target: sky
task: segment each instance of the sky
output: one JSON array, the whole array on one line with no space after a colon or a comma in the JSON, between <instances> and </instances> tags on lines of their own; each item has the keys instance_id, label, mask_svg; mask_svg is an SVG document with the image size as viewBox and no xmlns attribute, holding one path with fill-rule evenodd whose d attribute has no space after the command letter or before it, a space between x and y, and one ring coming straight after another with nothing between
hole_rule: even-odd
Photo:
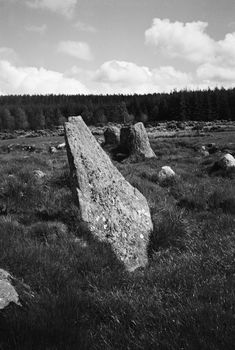
<instances>
[{"instance_id":1,"label":"sky","mask_svg":"<svg viewBox=\"0 0 235 350\"><path fill-rule=\"evenodd\" d=\"M235 87L235 0L59 0L0 0L0 95L17 94L120 94L166 92L183 89L204 89L218 87Z\"/></svg>"}]
</instances>

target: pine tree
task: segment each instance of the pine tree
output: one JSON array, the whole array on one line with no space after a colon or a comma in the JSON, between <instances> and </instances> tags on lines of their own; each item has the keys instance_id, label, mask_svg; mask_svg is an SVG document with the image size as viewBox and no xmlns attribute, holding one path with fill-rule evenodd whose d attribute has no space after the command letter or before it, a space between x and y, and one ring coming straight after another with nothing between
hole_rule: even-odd
<instances>
[{"instance_id":1,"label":"pine tree","mask_svg":"<svg viewBox=\"0 0 235 350\"><path fill-rule=\"evenodd\" d=\"M180 97L180 117L179 115L180 121L185 121L187 118L187 110L185 98L184 93L182 93Z\"/></svg>"},{"instance_id":2,"label":"pine tree","mask_svg":"<svg viewBox=\"0 0 235 350\"><path fill-rule=\"evenodd\" d=\"M30 127L34 130L40 129L44 129L46 125L45 119L45 115L44 115L42 110L41 109L37 109L39 110L35 111L35 115L34 116L31 120Z\"/></svg>"},{"instance_id":3,"label":"pine tree","mask_svg":"<svg viewBox=\"0 0 235 350\"><path fill-rule=\"evenodd\" d=\"M2 114L2 118L3 124L4 129L9 130L14 130L15 126L15 120L13 115L11 114L9 109L7 108L3 108Z\"/></svg>"},{"instance_id":4,"label":"pine tree","mask_svg":"<svg viewBox=\"0 0 235 350\"><path fill-rule=\"evenodd\" d=\"M15 110L15 125L16 129L21 129L25 130L28 129L29 125L26 113L25 112L21 107L17 107Z\"/></svg>"},{"instance_id":5,"label":"pine tree","mask_svg":"<svg viewBox=\"0 0 235 350\"><path fill-rule=\"evenodd\" d=\"M102 125L107 123L107 118L106 116L103 108L97 108L99 109L95 110L94 115L94 120L95 124L102 124Z\"/></svg>"},{"instance_id":6,"label":"pine tree","mask_svg":"<svg viewBox=\"0 0 235 350\"><path fill-rule=\"evenodd\" d=\"M55 125L59 126L63 125L66 121L66 119L59 108L57 108L55 114Z\"/></svg>"}]
</instances>

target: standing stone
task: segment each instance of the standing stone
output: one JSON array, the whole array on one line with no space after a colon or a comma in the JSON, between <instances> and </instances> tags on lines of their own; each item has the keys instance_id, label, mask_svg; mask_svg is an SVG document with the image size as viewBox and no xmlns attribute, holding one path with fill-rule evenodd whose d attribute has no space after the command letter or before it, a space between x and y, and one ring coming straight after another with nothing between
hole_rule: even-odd
<instances>
[{"instance_id":1,"label":"standing stone","mask_svg":"<svg viewBox=\"0 0 235 350\"><path fill-rule=\"evenodd\" d=\"M136 162L144 160L150 158L156 157L156 156L151 147L146 130L142 122L130 126L126 126L121 129L120 138L120 143L121 147L129 156L128 160L132 162Z\"/></svg>"},{"instance_id":2,"label":"standing stone","mask_svg":"<svg viewBox=\"0 0 235 350\"><path fill-rule=\"evenodd\" d=\"M81 117L70 117L68 122L65 125L65 136L72 183L72 190L79 209L81 222L86 224L87 228L92 235L100 241L109 242L118 260L122 262L127 269L131 271L138 267L147 265L147 248L150 234L153 228L149 208L145 197L135 188L128 183L113 164L108 156L97 142L87 126L83 121Z\"/></svg>"},{"instance_id":3,"label":"standing stone","mask_svg":"<svg viewBox=\"0 0 235 350\"><path fill-rule=\"evenodd\" d=\"M118 145L120 142L120 129L118 127L114 126L109 126L105 129L104 133L105 143L107 145Z\"/></svg>"}]
</instances>

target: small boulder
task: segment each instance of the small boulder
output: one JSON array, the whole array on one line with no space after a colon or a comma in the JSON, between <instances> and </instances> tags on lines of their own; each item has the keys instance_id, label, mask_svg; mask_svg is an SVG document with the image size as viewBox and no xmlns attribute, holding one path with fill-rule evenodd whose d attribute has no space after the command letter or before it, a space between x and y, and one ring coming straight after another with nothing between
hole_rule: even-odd
<instances>
[{"instance_id":1,"label":"small boulder","mask_svg":"<svg viewBox=\"0 0 235 350\"><path fill-rule=\"evenodd\" d=\"M67 152L70 169L72 188L73 195L79 210L79 215L78 219L86 228L93 238L101 242L104 242L109 244L118 261L121 262L128 271L132 271L138 267L147 265L148 259L148 247L149 237L153 228L149 207L145 197L135 188L131 186L113 164L108 156L97 142L89 129L84 122L81 117L70 117L68 122L65 125L65 135Z\"/></svg>"},{"instance_id":2,"label":"small boulder","mask_svg":"<svg viewBox=\"0 0 235 350\"><path fill-rule=\"evenodd\" d=\"M105 129L104 134L105 144L108 145L118 145L120 142L120 129L118 127L114 126L109 126Z\"/></svg>"},{"instance_id":3,"label":"small boulder","mask_svg":"<svg viewBox=\"0 0 235 350\"><path fill-rule=\"evenodd\" d=\"M49 152L52 154L56 153L57 151L56 147L54 146L50 146L49 148Z\"/></svg>"},{"instance_id":4,"label":"small boulder","mask_svg":"<svg viewBox=\"0 0 235 350\"><path fill-rule=\"evenodd\" d=\"M37 179L41 179L45 177L46 175L43 171L39 170L34 170L33 173L35 178Z\"/></svg>"},{"instance_id":5,"label":"small boulder","mask_svg":"<svg viewBox=\"0 0 235 350\"><path fill-rule=\"evenodd\" d=\"M120 146L124 153L128 154L128 161L133 162L143 161L143 160L156 157L156 156L151 147L146 130L142 122L139 122L134 125L126 126L121 129L120 138Z\"/></svg>"},{"instance_id":6,"label":"small boulder","mask_svg":"<svg viewBox=\"0 0 235 350\"><path fill-rule=\"evenodd\" d=\"M206 151L201 150L201 152L200 152L203 157L207 157L211 154L209 152L205 150Z\"/></svg>"},{"instance_id":7,"label":"small boulder","mask_svg":"<svg viewBox=\"0 0 235 350\"><path fill-rule=\"evenodd\" d=\"M29 301L34 295L31 291L29 287L25 284L17 280L13 277L6 271L2 269L0 269L0 310L1 310L5 309L8 305L12 303L20 307L24 304L29 302Z\"/></svg>"},{"instance_id":8,"label":"small boulder","mask_svg":"<svg viewBox=\"0 0 235 350\"><path fill-rule=\"evenodd\" d=\"M158 178L160 182L170 179L174 178L176 175L174 171L173 171L171 167L167 166L163 166L160 171L158 175Z\"/></svg>"},{"instance_id":9,"label":"small boulder","mask_svg":"<svg viewBox=\"0 0 235 350\"><path fill-rule=\"evenodd\" d=\"M232 168L235 168L235 158L230 154L228 153L226 154L221 157L217 163L217 165L220 169L224 170L228 170Z\"/></svg>"},{"instance_id":10,"label":"small boulder","mask_svg":"<svg viewBox=\"0 0 235 350\"><path fill-rule=\"evenodd\" d=\"M65 141L64 143L62 143L56 146L56 149L59 150L64 150L66 147Z\"/></svg>"},{"instance_id":11,"label":"small boulder","mask_svg":"<svg viewBox=\"0 0 235 350\"><path fill-rule=\"evenodd\" d=\"M210 155L211 154L207 151L206 146L203 145L203 147L202 145L199 151L200 154L204 157L206 157Z\"/></svg>"}]
</instances>

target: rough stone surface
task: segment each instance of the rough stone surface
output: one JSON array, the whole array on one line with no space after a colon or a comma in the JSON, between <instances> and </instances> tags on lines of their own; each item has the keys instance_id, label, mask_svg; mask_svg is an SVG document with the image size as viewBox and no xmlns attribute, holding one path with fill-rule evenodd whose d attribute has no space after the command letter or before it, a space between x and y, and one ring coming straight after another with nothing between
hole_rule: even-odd
<instances>
[{"instance_id":1,"label":"rough stone surface","mask_svg":"<svg viewBox=\"0 0 235 350\"><path fill-rule=\"evenodd\" d=\"M19 301L19 296L12 284L12 277L9 273L4 270L0 269L0 310L5 308L11 303L13 303L19 306L21 306L20 302Z\"/></svg>"},{"instance_id":2,"label":"rough stone surface","mask_svg":"<svg viewBox=\"0 0 235 350\"><path fill-rule=\"evenodd\" d=\"M149 208L145 197L136 189L128 183L113 164L108 156L96 141L89 129L83 121L81 117L70 117L68 122L65 125L65 137L72 181L72 187L74 196L79 209L81 222L84 223L91 234L100 241L110 243L111 246L118 260L122 262L127 269L131 271L138 267L147 265L147 248L150 234L153 228Z\"/></svg>"},{"instance_id":3,"label":"rough stone surface","mask_svg":"<svg viewBox=\"0 0 235 350\"><path fill-rule=\"evenodd\" d=\"M120 143L120 129L118 127L114 126L109 126L105 129L104 133L105 143L107 145L116 145Z\"/></svg>"},{"instance_id":4,"label":"rough stone surface","mask_svg":"<svg viewBox=\"0 0 235 350\"><path fill-rule=\"evenodd\" d=\"M217 163L217 164L221 169L226 170L233 168L235 168L235 158L230 154L228 153L226 154L220 158L218 162Z\"/></svg>"},{"instance_id":5,"label":"rough stone surface","mask_svg":"<svg viewBox=\"0 0 235 350\"><path fill-rule=\"evenodd\" d=\"M158 175L159 180L162 181L166 180L170 178L175 177L176 174L175 173L172 169L171 167L167 166L163 166L160 171Z\"/></svg>"},{"instance_id":6,"label":"rough stone surface","mask_svg":"<svg viewBox=\"0 0 235 350\"><path fill-rule=\"evenodd\" d=\"M0 310L2 310L6 308L10 303L19 307L29 304L34 296L34 295L30 289L27 285L21 282L16 279L6 271L2 269L0 269Z\"/></svg>"},{"instance_id":7,"label":"rough stone surface","mask_svg":"<svg viewBox=\"0 0 235 350\"><path fill-rule=\"evenodd\" d=\"M156 157L156 156L151 147L149 141L147 133L145 128L142 122L130 126L126 126L121 129L120 138L120 145L129 155L129 156L128 160L132 162L136 162L144 160L150 158Z\"/></svg>"}]
</instances>

